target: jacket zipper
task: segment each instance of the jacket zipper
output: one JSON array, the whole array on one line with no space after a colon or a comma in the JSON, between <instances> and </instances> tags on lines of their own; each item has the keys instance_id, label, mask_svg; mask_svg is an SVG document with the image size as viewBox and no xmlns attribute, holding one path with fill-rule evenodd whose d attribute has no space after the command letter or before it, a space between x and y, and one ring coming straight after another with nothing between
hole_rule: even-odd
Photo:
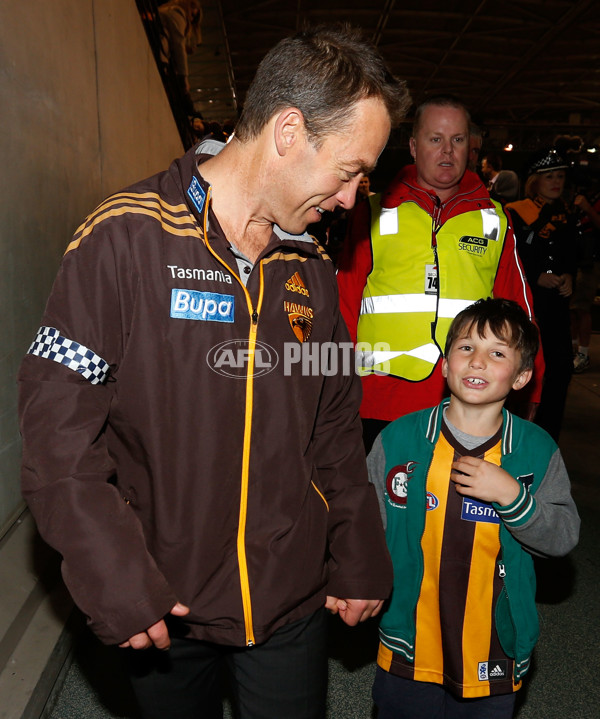
<instances>
[{"instance_id":1,"label":"jacket zipper","mask_svg":"<svg viewBox=\"0 0 600 719\"><path fill-rule=\"evenodd\" d=\"M437 345L436 338L436 330L439 313L440 295L440 272L438 252L437 241L437 233L441 227L440 222L442 207L439 197L435 195L435 205L434 214L432 217L432 238L431 245L433 253L436 273L436 302L435 315L434 319L431 323L431 339L433 343ZM440 348L441 352L443 356L443 348Z\"/></svg>"},{"instance_id":2,"label":"jacket zipper","mask_svg":"<svg viewBox=\"0 0 600 719\"><path fill-rule=\"evenodd\" d=\"M253 398L253 380L258 322L263 300L264 290L264 273L263 264L259 260L260 283L259 296L257 306L253 306L249 292L237 273L219 257L208 242L207 223L207 218L211 192L210 186L207 193L203 222L204 240L206 246L214 257L232 273L239 283L245 295L248 311L251 321L248 340L248 361L246 379L245 413L239 512L237 542L238 563L246 639L246 646L251 647L255 645L255 639L253 629L252 603L247 561L245 537L247 518L251 442L252 428Z\"/></svg>"}]
</instances>

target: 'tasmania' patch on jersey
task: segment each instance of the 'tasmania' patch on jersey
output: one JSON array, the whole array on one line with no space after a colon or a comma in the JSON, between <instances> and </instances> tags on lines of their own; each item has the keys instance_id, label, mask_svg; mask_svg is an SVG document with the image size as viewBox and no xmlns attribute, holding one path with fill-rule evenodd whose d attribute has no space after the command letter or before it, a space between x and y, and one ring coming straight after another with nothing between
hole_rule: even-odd
<instances>
[{"instance_id":1,"label":"'tasmania' patch on jersey","mask_svg":"<svg viewBox=\"0 0 600 719\"><path fill-rule=\"evenodd\" d=\"M491 504L468 497L463 497L461 515L461 519L469 521L499 524L501 520Z\"/></svg>"},{"instance_id":2,"label":"'tasmania' patch on jersey","mask_svg":"<svg viewBox=\"0 0 600 719\"><path fill-rule=\"evenodd\" d=\"M186 289L172 289L171 298L170 317L180 319L211 321L230 323L234 323L234 296L209 292L204 292Z\"/></svg>"}]
</instances>

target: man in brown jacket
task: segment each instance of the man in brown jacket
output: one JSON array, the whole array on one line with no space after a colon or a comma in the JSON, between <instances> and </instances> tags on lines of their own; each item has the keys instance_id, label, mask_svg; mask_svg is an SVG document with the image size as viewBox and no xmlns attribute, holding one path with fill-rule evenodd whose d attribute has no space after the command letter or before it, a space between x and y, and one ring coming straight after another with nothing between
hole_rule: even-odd
<instances>
[{"instance_id":1,"label":"man in brown jacket","mask_svg":"<svg viewBox=\"0 0 600 719\"><path fill-rule=\"evenodd\" d=\"M23 491L43 537L62 554L64 580L91 627L104 642L127 648L134 688L145 719L222 716L216 670L224 662L232 672L242 717L311 719L324 716L326 680L325 607L352 626L376 614L391 588L391 571L373 489L367 482L358 413L361 387L348 358L353 349L338 308L335 276L331 261L303 230L326 210L352 206L361 177L373 169L393 126L409 106L405 85L391 77L378 53L349 30L322 29L303 32L278 44L261 63L233 139L224 148L212 140L193 149L165 171L108 198L80 225L65 255L39 331L20 369L20 412L24 440Z\"/></svg>"}]
</instances>

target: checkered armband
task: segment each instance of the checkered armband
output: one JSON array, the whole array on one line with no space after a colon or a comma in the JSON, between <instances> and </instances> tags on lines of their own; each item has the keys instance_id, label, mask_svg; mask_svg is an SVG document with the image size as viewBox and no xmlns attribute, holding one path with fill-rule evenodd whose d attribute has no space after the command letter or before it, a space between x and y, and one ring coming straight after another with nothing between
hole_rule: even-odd
<instances>
[{"instance_id":1,"label":"checkered armband","mask_svg":"<svg viewBox=\"0 0 600 719\"><path fill-rule=\"evenodd\" d=\"M58 330L52 327L42 326L27 353L33 355L50 359L79 373L92 384L103 384L108 378L110 368L106 361L86 347L61 335Z\"/></svg>"}]
</instances>

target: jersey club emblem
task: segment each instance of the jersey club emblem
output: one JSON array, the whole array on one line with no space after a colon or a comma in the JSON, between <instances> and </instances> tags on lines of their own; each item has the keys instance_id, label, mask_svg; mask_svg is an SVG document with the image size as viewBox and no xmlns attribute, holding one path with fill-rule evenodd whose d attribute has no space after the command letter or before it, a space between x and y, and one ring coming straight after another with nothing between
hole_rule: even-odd
<instances>
[{"instance_id":1,"label":"jersey club emblem","mask_svg":"<svg viewBox=\"0 0 600 719\"><path fill-rule=\"evenodd\" d=\"M386 479L386 488L389 499L392 504L398 506L406 506L407 500L407 486L411 475L418 463L410 460L406 464L394 466L389 472Z\"/></svg>"}]
</instances>

